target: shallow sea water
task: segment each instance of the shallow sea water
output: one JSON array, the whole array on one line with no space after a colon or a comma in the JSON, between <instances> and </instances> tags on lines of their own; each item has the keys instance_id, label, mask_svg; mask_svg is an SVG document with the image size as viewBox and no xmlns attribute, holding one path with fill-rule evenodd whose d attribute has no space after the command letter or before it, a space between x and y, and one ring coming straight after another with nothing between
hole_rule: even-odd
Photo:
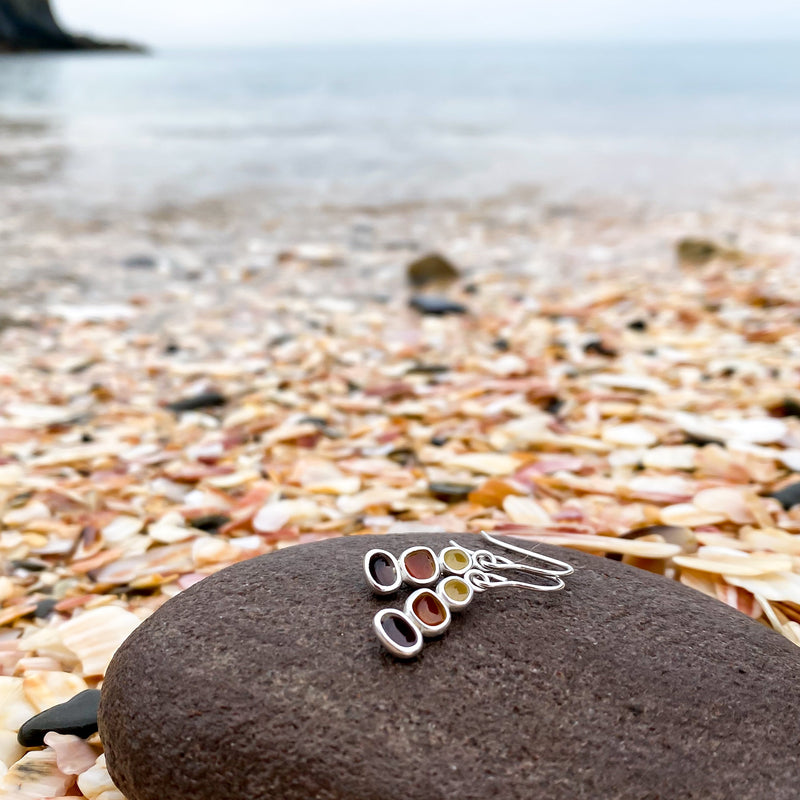
<instances>
[{"instance_id":1,"label":"shallow sea water","mask_svg":"<svg viewBox=\"0 0 800 800\"><path fill-rule=\"evenodd\" d=\"M42 201L73 210L101 207L142 208L255 189L277 205L385 204L430 199L493 196L520 186L543 186L552 195L635 193L654 201L677 199L679 203L765 182L791 188L800 178L800 48L790 45L500 45L277 48L247 51L166 51L147 56L111 55L0 57L0 200Z\"/></svg>"}]
</instances>

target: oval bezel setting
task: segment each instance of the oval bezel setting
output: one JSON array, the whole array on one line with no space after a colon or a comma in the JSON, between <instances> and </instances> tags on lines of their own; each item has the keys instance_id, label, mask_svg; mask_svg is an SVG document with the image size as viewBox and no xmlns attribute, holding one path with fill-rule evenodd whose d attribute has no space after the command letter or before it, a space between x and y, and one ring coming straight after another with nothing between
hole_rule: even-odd
<instances>
[{"instance_id":1,"label":"oval bezel setting","mask_svg":"<svg viewBox=\"0 0 800 800\"><path fill-rule=\"evenodd\" d=\"M451 621L451 613L448 604L442 600L438 594L430 589L426 588L422 588L412 593L407 599L404 608L405 613L413 622L415 626L419 628L423 636L428 637L433 637L442 634L447 628ZM444 620L440 623L433 625L427 623L419 617L414 608L418 600L430 596L438 606L440 606L443 612Z\"/></svg>"},{"instance_id":2,"label":"oval bezel setting","mask_svg":"<svg viewBox=\"0 0 800 800\"><path fill-rule=\"evenodd\" d=\"M410 615L397 609L387 608L377 612L373 620L373 626L377 636L385 648L396 657L405 659L414 658L423 648L423 637L419 627ZM410 645L403 645L392 638L384 627L384 620L388 617L394 617L403 621L414 635L414 643Z\"/></svg>"},{"instance_id":3,"label":"oval bezel setting","mask_svg":"<svg viewBox=\"0 0 800 800\"><path fill-rule=\"evenodd\" d=\"M381 595L387 595L396 592L402 584L403 578L398 560L393 554L381 549L372 549L365 554L364 561L364 572L367 580L374 593ZM393 567L395 578L391 584L382 584L372 570L373 560L379 557L385 559Z\"/></svg>"},{"instance_id":4,"label":"oval bezel setting","mask_svg":"<svg viewBox=\"0 0 800 800\"><path fill-rule=\"evenodd\" d=\"M442 550L439 555L439 560L443 571L454 575L461 576L465 575L474 565L472 555L468 550L460 546L453 545ZM466 558L466 566L456 568L447 563L447 554L454 552L462 553Z\"/></svg>"},{"instance_id":5,"label":"oval bezel setting","mask_svg":"<svg viewBox=\"0 0 800 800\"><path fill-rule=\"evenodd\" d=\"M413 587L428 587L434 585L438 580L441 573L441 566L437 554L431 548L423 546L415 546L407 549L401 553L399 560L401 573L403 581ZM433 564L433 574L427 578L420 578L411 574L407 568L406 559L413 554L421 551L429 554Z\"/></svg>"},{"instance_id":6,"label":"oval bezel setting","mask_svg":"<svg viewBox=\"0 0 800 800\"><path fill-rule=\"evenodd\" d=\"M459 611L467 607L474 597L474 590L470 582L459 576L455 575L447 577L440 581L436 588L436 593L445 604L453 611ZM457 600L450 597L446 591L447 584L456 581L465 586L467 590L467 595L465 599L461 600Z\"/></svg>"}]
</instances>

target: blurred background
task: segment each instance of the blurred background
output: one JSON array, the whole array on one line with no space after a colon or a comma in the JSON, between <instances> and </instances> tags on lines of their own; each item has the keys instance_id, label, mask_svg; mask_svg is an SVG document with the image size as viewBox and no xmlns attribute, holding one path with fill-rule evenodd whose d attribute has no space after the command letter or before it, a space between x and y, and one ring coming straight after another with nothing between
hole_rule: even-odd
<instances>
[{"instance_id":1,"label":"blurred background","mask_svg":"<svg viewBox=\"0 0 800 800\"><path fill-rule=\"evenodd\" d=\"M493 196L522 186L542 188L553 196L634 192L647 201L684 204L762 183L795 184L800 173L800 6L788 0L715 2L568 2L501 0L490 7L468 0L435 3L305 0L283 8L237 1L220 4L170 0L109 4L96 0L54 0L53 10L66 29L105 38L134 40L151 48L147 55L108 53L6 55L0 61L0 124L3 191L68 203L72 212L114 206L139 209L256 188L277 204L384 203Z\"/></svg>"},{"instance_id":2,"label":"blurred background","mask_svg":"<svg viewBox=\"0 0 800 800\"><path fill-rule=\"evenodd\" d=\"M669 234L650 228L647 246L635 243L645 221L667 213L710 213L725 223L716 234L734 240L744 225L724 214L794 213L800 169L800 7L793 0L676 2L500 0L489 7L473 0L386 2L303 0L290 6L232 0L224 4L166 0L109 4L100 0L55 0L48 2L2 0L0 30L7 52L0 55L0 244L8 270L59 269L64 263L107 264L141 255L199 272L224 265L265 266L301 238L363 248L366 240L411 241L415 246L467 251L468 226L451 214L492 215L507 233L518 224L570 218L569 244L596 245L597 229L576 231L583 219L617 229L616 264L657 251ZM563 236L552 241L559 274L567 270ZM15 15L40 14L18 26L16 43L7 33ZM709 227L693 218L684 228ZM530 241L548 239L528 230ZM520 258L544 256L529 249Z\"/></svg>"}]
</instances>

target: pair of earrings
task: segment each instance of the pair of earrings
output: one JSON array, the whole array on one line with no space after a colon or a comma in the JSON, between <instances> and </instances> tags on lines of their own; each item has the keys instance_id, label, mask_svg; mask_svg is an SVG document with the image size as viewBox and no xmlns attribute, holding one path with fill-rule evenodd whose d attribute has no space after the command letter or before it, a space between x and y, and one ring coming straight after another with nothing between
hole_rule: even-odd
<instances>
[{"instance_id":1,"label":"pair of earrings","mask_svg":"<svg viewBox=\"0 0 800 800\"><path fill-rule=\"evenodd\" d=\"M450 624L453 612L461 611L468 606L476 594L498 587L513 587L541 591L555 591L564 588L563 578L575 570L567 563L500 540L482 531L484 539L504 549L547 563L549 567L517 562L486 549L470 550L453 541L438 554L429 547L416 546L406 549L398 558L383 549L369 550L364 557L364 570L367 581L375 594L392 595L405 584L415 589L406 600L403 610L388 608L378 611L373 620L373 628L378 638L387 650L399 658L412 658L422 650L424 639L441 635ZM512 571L543 577L546 583L533 583L508 578L497 571Z\"/></svg>"}]
</instances>

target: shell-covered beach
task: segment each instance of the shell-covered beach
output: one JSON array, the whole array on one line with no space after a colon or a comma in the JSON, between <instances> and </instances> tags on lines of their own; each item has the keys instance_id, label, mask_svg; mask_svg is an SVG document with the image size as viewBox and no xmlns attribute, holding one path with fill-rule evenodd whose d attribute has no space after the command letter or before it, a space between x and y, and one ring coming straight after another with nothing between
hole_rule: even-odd
<instances>
[{"instance_id":1,"label":"shell-covered beach","mask_svg":"<svg viewBox=\"0 0 800 800\"><path fill-rule=\"evenodd\" d=\"M110 658L127 635L169 598L233 562L328 537L395 532L499 532L594 553L669 576L736 609L800 645L800 507L790 489L800 468L799 373L800 243L786 212L728 201L703 214L647 211L626 204L551 206L529 195L476 204L320 211L303 231L296 217L247 228L259 214L228 217L230 225L203 225L203 214L220 216L213 205L138 223L138 237L118 222L98 231L70 218L70 269L56 263L62 240L11 233L7 243L0 363L0 544L5 569L0 588L3 789L9 797L120 798L105 770L101 742L49 734L48 749L26 751L15 742L18 726L39 711L101 683ZM454 272L409 273L407 266L433 250L448 257Z\"/></svg>"}]
</instances>

